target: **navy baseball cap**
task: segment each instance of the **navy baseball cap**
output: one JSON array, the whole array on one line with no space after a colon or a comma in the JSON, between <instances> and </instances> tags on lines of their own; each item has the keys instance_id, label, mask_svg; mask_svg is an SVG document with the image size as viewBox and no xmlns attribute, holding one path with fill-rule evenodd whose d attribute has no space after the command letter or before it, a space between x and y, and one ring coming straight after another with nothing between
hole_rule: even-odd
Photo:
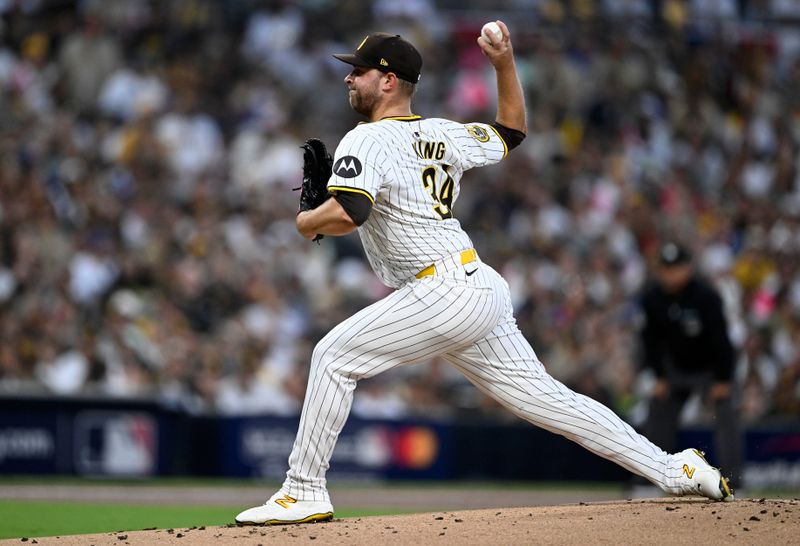
<instances>
[{"instance_id":1,"label":"navy baseball cap","mask_svg":"<svg viewBox=\"0 0 800 546\"><path fill-rule=\"evenodd\" d=\"M334 58L354 66L373 68L377 69L385 73L392 72L405 81L415 84L419 81L422 64L421 56L414 46L400 36L381 32L375 32L366 36L352 54L334 54Z\"/></svg>"},{"instance_id":2,"label":"navy baseball cap","mask_svg":"<svg viewBox=\"0 0 800 546\"><path fill-rule=\"evenodd\" d=\"M659 251L659 264L667 267L672 266L684 265L691 262L691 253L682 245L674 241L664 242Z\"/></svg>"}]
</instances>

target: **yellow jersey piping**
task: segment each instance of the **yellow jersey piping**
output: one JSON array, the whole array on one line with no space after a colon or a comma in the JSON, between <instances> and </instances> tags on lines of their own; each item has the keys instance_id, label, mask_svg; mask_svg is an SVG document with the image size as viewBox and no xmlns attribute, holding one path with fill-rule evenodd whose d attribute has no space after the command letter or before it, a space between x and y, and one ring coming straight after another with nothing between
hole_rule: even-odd
<instances>
[{"instance_id":1,"label":"yellow jersey piping","mask_svg":"<svg viewBox=\"0 0 800 546\"><path fill-rule=\"evenodd\" d=\"M374 205L375 199L366 191L361 189L348 187L332 186L328 186L328 190L333 192L338 191L343 191L348 192L359 193L365 195Z\"/></svg>"},{"instance_id":2,"label":"yellow jersey piping","mask_svg":"<svg viewBox=\"0 0 800 546\"><path fill-rule=\"evenodd\" d=\"M380 121L388 120L403 121L412 121L421 120L423 116L417 115L413 115L409 116L393 116L385 117L375 121L375 122ZM370 121L359 121L356 125L362 125L364 124L375 123Z\"/></svg>"},{"instance_id":3,"label":"yellow jersey piping","mask_svg":"<svg viewBox=\"0 0 800 546\"><path fill-rule=\"evenodd\" d=\"M497 135L501 141L503 145L504 149L504 153L503 155L504 159L507 156L508 152L508 148L507 144L503 138L497 130L493 125L489 124L488 126L492 128L492 129Z\"/></svg>"},{"instance_id":4,"label":"yellow jersey piping","mask_svg":"<svg viewBox=\"0 0 800 546\"><path fill-rule=\"evenodd\" d=\"M378 121L388 120L407 121L412 121L422 119L422 116L418 115L412 115L408 116L391 116L382 118Z\"/></svg>"}]
</instances>

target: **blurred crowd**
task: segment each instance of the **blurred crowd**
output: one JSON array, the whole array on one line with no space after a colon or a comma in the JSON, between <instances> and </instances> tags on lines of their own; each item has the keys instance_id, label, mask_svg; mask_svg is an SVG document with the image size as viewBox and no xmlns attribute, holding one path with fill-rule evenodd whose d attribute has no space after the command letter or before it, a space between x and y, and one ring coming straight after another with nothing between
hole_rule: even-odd
<instances>
[{"instance_id":1,"label":"blurred crowd","mask_svg":"<svg viewBox=\"0 0 800 546\"><path fill-rule=\"evenodd\" d=\"M651 270L653 251L665 236L691 245L698 266L721 290L738 356L737 377L745 420L800 416L800 3L788 0L363 1L151 0L0 0L0 394L46 394L145 398L195 413L296 415L300 411L311 349L333 325L389 292L370 272L356 235L309 244L294 229L304 139L314 136L332 146L360 119L349 108L342 80L349 69L329 54L350 51L369 30L396 31L417 45L425 58L414 113L467 121L494 120L494 74L474 43L483 22L500 17L509 24L529 110L529 137L502 164L466 173L455 211L484 260L503 273L511 285L520 326L553 376L638 421L649 380L638 368L636 296ZM442 362L432 360L360 383L352 411L361 417L492 417L506 415Z\"/></svg>"}]
</instances>

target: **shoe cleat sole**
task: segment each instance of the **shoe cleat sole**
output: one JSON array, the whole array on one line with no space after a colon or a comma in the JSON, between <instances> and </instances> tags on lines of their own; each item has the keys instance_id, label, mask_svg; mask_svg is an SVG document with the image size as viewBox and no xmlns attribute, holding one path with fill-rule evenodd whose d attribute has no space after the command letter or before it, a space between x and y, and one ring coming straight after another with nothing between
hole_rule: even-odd
<instances>
[{"instance_id":1,"label":"shoe cleat sole","mask_svg":"<svg viewBox=\"0 0 800 546\"><path fill-rule=\"evenodd\" d=\"M730 502L735 500L734 491L730 484L729 479L721 476L720 483L720 491L723 496L722 501L726 502Z\"/></svg>"},{"instance_id":2,"label":"shoe cleat sole","mask_svg":"<svg viewBox=\"0 0 800 546\"><path fill-rule=\"evenodd\" d=\"M326 512L328 513L314 514L302 519L296 520L279 520L275 519L266 521L262 523L236 522L237 526L264 526L287 525L309 523L313 523L331 521L333 518L333 512Z\"/></svg>"}]
</instances>

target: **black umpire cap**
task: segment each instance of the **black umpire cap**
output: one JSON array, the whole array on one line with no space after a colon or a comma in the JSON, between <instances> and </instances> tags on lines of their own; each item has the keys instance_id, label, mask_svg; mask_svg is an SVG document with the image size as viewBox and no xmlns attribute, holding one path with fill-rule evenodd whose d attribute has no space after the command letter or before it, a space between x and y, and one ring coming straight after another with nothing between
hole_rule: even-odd
<instances>
[{"instance_id":1,"label":"black umpire cap","mask_svg":"<svg viewBox=\"0 0 800 546\"><path fill-rule=\"evenodd\" d=\"M691 253L682 245L673 241L668 241L662 245L659 251L659 264L666 267L684 265L691 262Z\"/></svg>"},{"instance_id":2,"label":"black umpire cap","mask_svg":"<svg viewBox=\"0 0 800 546\"><path fill-rule=\"evenodd\" d=\"M333 56L337 59L354 66L374 68L386 73L392 72L405 81L415 84L419 81L422 64L421 56L414 46L400 36L381 32L375 32L366 36L353 54L334 54Z\"/></svg>"}]
</instances>

